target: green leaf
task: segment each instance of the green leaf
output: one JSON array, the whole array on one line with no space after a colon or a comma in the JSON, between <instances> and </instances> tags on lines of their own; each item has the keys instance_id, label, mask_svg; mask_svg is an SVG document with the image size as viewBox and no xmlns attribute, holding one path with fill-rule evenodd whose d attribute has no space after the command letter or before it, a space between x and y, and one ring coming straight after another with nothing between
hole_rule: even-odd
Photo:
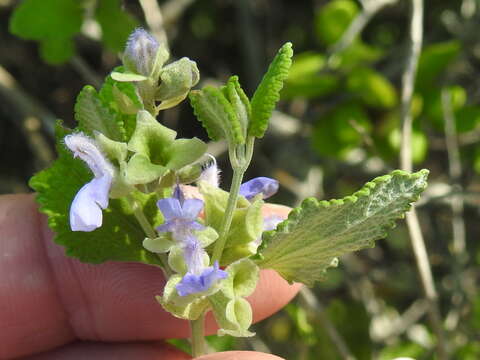
<instances>
[{"instance_id":1,"label":"green leaf","mask_svg":"<svg viewBox=\"0 0 480 360\"><path fill-rule=\"evenodd\" d=\"M143 109L143 104L137 93L136 86L129 82L119 82L112 79L110 75L107 76L103 85L99 92L99 96L103 104L121 120L118 120L124 123L126 140L129 140L135 129L136 123L136 115L139 110ZM121 67L116 67L113 71L122 72L125 70Z\"/></svg>"},{"instance_id":2,"label":"green leaf","mask_svg":"<svg viewBox=\"0 0 480 360\"><path fill-rule=\"evenodd\" d=\"M72 40L73 36L79 32L83 21L83 8L81 2L74 0L45 0L41 1L35 0L25 0L16 8L10 19L9 28L11 33L25 39L30 39L40 41L40 52L43 58L48 62L54 64L62 63L68 60L74 53L74 45Z\"/></svg>"},{"instance_id":3,"label":"green leaf","mask_svg":"<svg viewBox=\"0 0 480 360\"><path fill-rule=\"evenodd\" d=\"M119 72L113 71L110 76L115 80L121 82L134 82L143 81L149 79L146 76L134 73L126 72L123 73Z\"/></svg>"},{"instance_id":4,"label":"green leaf","mask_svg":"<svg viewBox=\"0 0 480 360\"><path fill-rule=\"evenodd\" d=\"M335 263L337 257L346 253L374 246L374 241L387 236L387 230L395 226L395 220L402 218L412 202L416 201L427 185L428 169L412 174L397 170L390 174L374 179L353 195L340 200L320 201L313 198L306 199L300 207L294 209L286 220L278 225L276 230L265 233L260 254L261 259L258 263L261 268L270 268L275 270L289 282L297 281L313 287L314 282L322 279L327 268Z\"/></svg>"},{"instance_id":5,"label":"green leaf","mask_svg":"<svg viewBox=\"0 0 480 360\"><path fill-rule=\"evenodd\" d=\"M317 13L315 17L315 25L316 35L323 44L328 45L332 45L339 40L352 21L357 15L359 11L358 5L353 0L335 0L330 2L321 8Z\"/></svg>"},{"instance_id":6,"label":"green leaf","mask_svg":"<svg viewBox=\"0 0 480 360\"><path fill-rule=\"evenodd\" d=\"M105 45L115 52L119 52L123 50L125 42L130 34L138 24L136 20L129 14L122 10L122 4L120 0L100 0L98 4L95 15L97 20L101 27L102 31L102 39Z\"/></svg>"},{"instance_id":7,"label":"green leaf","mask_svg":"<svg viewBox=\"0 0 480 360\"><path fill-rule=\"evenodd\" d=\"M51 39L45 39L40 42L40 54L43 59L49 64L56 65L64 63L70 59L75 53L75 48L74 44L73 39L69 38L55 38Z\"/></svg>"},{"instance_id":8,"label":"green leaf","mask_svg":"<svg viewBox=\"0 0 480 360\"><path fill-rule=\"evenodd\" d=\"M280 93L284 82L287 78L292 61L293 51L291 42L286 42L279 50L261 81L254 94L251 101L251 120L249 125L248 134L259 138L263 137L268 126L268 122L275 107L280 97Z\"/></svg>"},{"instance_id":9,"label":"green leaf","mask_svg":"<svg viewBox=\"0 0 480 360\"><path fill-rule=\"evenodd\" d=\"M199 91L191 91L189 97L196 116L201 122L203 126L206 130L210 138L215 141L225 138L231 144L241 144L245 143L245 138L242 132L242 126L231 104L220 90L214 87L208 86Z\"/></svg>"},{"instance_id":10,"label":"green leaf","mask_svg":"<svg viewBox=\"0 0 480 360\"><path fill-rule=\"evenodd\" d=\"M352 121L358 127L362 128L365 133L370 133L372 126L368 115L363 107L354 103L345 103L337 107L332 111L328 112L317 121L314 128L312 139L312 145L317 152L322 155L332 156L343 160L351 151L362 143L362 136L357 129L352 126Z\"/></svg>"},{"instance_id":11,"label":"green leaf","mask_svg":"<svg viewBox=\"0 0 480 360\"><path fill-rule=\"evenodd\" d=\"M456 40L445 42L432 44L424 48L420 57L418 67L416 79L416 88L423 92L427 92L431 91L434 84L434 81L459 54L461 49L460 42Z\"/></svg>"},{"instance_id":12,"label":"green leaf","mask_svg":"<svg viewBox=\"0 0 480 360\"><path fill-rule=\"evenodd\" d=\"M234 211L231 228L228 233L224 252L220 261L221 266L227 265L243 257L253 255L256 251L257 246L253 243L260 237L263 230L263 219L261 209L263 202L261 199L257 199L251 203L242 196L238 196L237 207ZM229 193L221 189L214 187L203 181L199 181L199 189L204 199L205 223L219 232L221 224L224 215L228 200Z\"/></svg>"},{"instance_id":13,"label":"green leaf","mask_svg":"<svg viewBox=\"0 0 480 360\"><path fill-rule=\"evenodd\" d=\"M166 165L169 169L178 170L194 162L202 156L207 151L207 146L204 142L197 138L193 138L191 139L178 139L173 142L169 149L170 157L168 162Z\"/></svg>"},{"instance_id":14,"label":"green leaf","mask_svg":"<svg viewBox=\"0 0 480 360\"><path fill-rule=\"evenodd\" d=\"M87 135L93 135L94 130L103 134L109 138L116 141L122 141L124 138L123 122L101 102L100 98L95 89L91 86L87 85L82 89L77 98L75 106L75 119L78 121L80 130L84 131Z\"/></svg>"},{"instance_id":15,"label":"green leaf","mask_svg":"<svg viewBox=\"0 0 480 360\"><path fill-rule=\"evenodd\" d=\"M160 265L158 257L143 248L142 243L145 235L135 218L129 205L125 200L117 199L110 199L108 208L103 211L103 223L101 227L91 232L71 232L69 222L69 211L71 203L76 194L83 185L92 179L92 175L90 171L80 159L74 159L72 155L63 145L63 137L69 132L58 124L56 129L58 158L51 167L36 174L30 181L30 185L37 193L37 200L40 205L40 211L48 216L48 224L55 234L54 239L56 243L65 247L67 255L89 263L101 263L107 261L132 261L155 265ZM136 192L133 196L137 199L151 224L155 226L160 224L162 220L155 203L157 197L144 195Z\"/></svg>"},{"instance_id":16,"label":"green leaf","mask_svg":"<svg viewBox=\"0 0 480 360\"><path fill-rule=\"evenodd\" d=\"M168 170L167 168L161 165L153 164L150 161L149 157L139 153L135 153L130 159L125 170L125 179L126 183L132 185L143 184L147 184L159 178L165 174Z\"/></svg>"},{"instance_id":17,"label":"green leaf","mask_svg":"<svg viewBox=\"0 0 480 360\"><path fill-rule=\"evenodd\" d=\"M393 108L397 103L397 94L395 88L388 79L381 74L369 68L359 68L349 74L346 85L348 90L357 95L365 104L375 108L386 109Z\"/></svg>"},{"instance_id":18,"label":"green leaf","mask_svg":"<svg viewBox=\"0 0 480 360\"><path fill-rule=\"evenodd\" d=\"M224 90L225 94L229 101L232 105L237 116L240 122L241 127L241 131L244 137L246 137L248 125L250 120L251 114L251 107L250 102L247 96L241 87L239 81L238 76L231 76L228 81Z\"/></svg>"},{"instance_id":19,"label":"green leaf","mask_svg":"<svg viewBox=\"0 0 480 360\"><path fill-rule=\"evenodd\" d=\"M288 77L285 82L285 87L282 91L282 97L288 99L296 97L311 98L319 97L330 94L338 88L339 84L338 78L335 74L325 73L321 74L320 71L325 67L325 57L323 54L311 52L304 52L293 57L291 66Z\"/></svg>"}]
</instances>

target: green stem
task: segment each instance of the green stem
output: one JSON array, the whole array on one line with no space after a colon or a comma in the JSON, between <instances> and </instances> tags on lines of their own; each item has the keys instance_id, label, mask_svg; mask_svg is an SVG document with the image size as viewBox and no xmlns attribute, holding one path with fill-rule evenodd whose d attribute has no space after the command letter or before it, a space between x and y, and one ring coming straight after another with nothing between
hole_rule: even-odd
<instances>
[{"instance_id":1,"label":"green stem","mask_svg":"<svg viewBox=\"0 0 480 360\"><path fill-rule=\"evenodd\" d=\"M190 320L191 334L191 338L192 356L195 358L206 354L207 353L206 349L206 345L204 333L204 326L205 314L203 314L196 320Z\"/></svg>"},{"instance_id":2,"label":"green stem","mask_svg":"<svg viewBox=\"0 0 480 360\"><path fill-rule=\"evenodd\" d=\"M133 210L133 213L135 217L145 233L148 237L153 239L157 237L157 234L154 229L149 222L141 208L136 200L130 195L127 197ZM163 269L167 278L168 279L172 273L168 264L168 260L165 254L157 254L162 264Z\"/></svg>"},{"instance_id":3,"label":"green stem","mask_svg":"<svg viewBox=\"0 0 480 360\"><path fill-rule=\"evenodd\" d=\"M216 241L211 260L212 265L216 261L220 261L226 242L228 234L233 218L233 214L237 204L239 189L245 172L249 165L252 158L254 141L254 137L248 137L245 147L242 152L240 159L235 151L230 151L230 157L233 167L233 177L228 200L226 209L225 210L225 214L219 230L219 237Z\"/></svg>"}]
</instances>

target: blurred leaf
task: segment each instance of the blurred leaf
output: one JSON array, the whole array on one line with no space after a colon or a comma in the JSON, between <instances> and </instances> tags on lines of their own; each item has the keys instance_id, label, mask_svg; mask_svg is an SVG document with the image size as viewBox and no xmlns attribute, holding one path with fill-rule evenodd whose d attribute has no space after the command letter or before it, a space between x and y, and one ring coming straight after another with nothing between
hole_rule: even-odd
<instances>
[{"instance_id":1,"label":"blurred leaf","mask_svg":"<svg viewBox=\"0 0 480 360\"><path fill-rule=\"evenodd\" d=\"M409 342L403 342L401 343L386 347L380 351L379 360L390 360L394 359L398 357L405 357L420 358L427 351L423 347L418 344Z\"/></svg>"},{"instance_id":2,"label":"blurred leaf","mask_svg":"<svg viewBox=\"0 0 480 360\"><path fill-rule=\"evenodd\" d=\"M122 9L120 0L102 0L98 2L95 16L102 29L102 40L107 47L116 52L123 51L127 39L130 34L139 23L130 15L124 11Z\"/></svg>"},{"instance_id":3,"label":"blurred leaf","mask_svg":"<svg viewBox=\"0 0 480 360\"><path fill-rule=\"evenodd\" d=\"M348 303L337 300L333 300L329 305L327 309L328 316L344 338L353 354L359 359L372 359L372 345L369 333L370 320L365 308L362 304L354 302L348 302ZM344 325L348 323L348 327Z\"/></svg>"},{"instance_id":4,"label":"blurred leaf","mask_svg":"<svg viewBox=\"0 0 480 360\"><path fill-rule=\"evenodd\" d=\"M45 0L41 1L37 0L25 0L15 9L10 19L9 28L11 33L25 39L36 40L40 42L40 53L43 59L49 63L56 64L62 63L68 60L74 53L74 45L72 39L75 34L79 32L83 21L83 10L81 2L74 0Z\"/></svg>"},{"instance_id":5,"label":"blurred leaf","mask_svg":"<svg viewBox=\"0 0 480 360\"><path fill-rule=\"evenodd\" d=\"M423 113L427 118L435 127L439 131L444 131L444 115L442 103L442 94L441 96L442 89L434 88L429 91L422 94L424 101ZM452 108L455 113L465 105L467 99L467 95L465 89L457 85L448 87L451 95L451 102ZM459 126L457 118L457 128Z\"/></svg>"},{"instance_id":6,"label":"blurred leaf","mask_svg":"<svg viewBox=\"0 0 480 360\"><path fill-rule=\"evenodd\" d=\"M366 103L365 104L375 108L386 109L396 106L397 102L397 94L395 88L386 77L372 69L368 68L361 68L349 73L346 86L349 91L355 94Z\"/></svg>"},{"instance_id":7,"label":"blurred leaf","mask_svg":"<svg viewBox=\"0 0 480 360\"><path fill-rule=\"evenodd\" d=\"M455 359L468 360L478 360L480 357L480 341L476 340L478 341L471 341L467 344L463 346L458 349L454 356Z\"/></svg>"},{"instance_id":8,"label":"blurred leaf","mask_svg":"<svg viewBox=\"0 0 480 360\"><path fill-rule=\"evenodd\" d=\"M457 132L462 133L460 132L465 132L473 130L477 127L480 122L480 106L470 105L472 106L466 106L461 108L455 112L456 122L457 128Z\"/></svg>"},{"instance_id":9,"label":"blurred leaf","mask_svg":"<svg viewBox=\"0 0 480 360\"><path fill-rule=\"evenodd\" d=\"M47 63L51 64L56 65L64 63L70 59L75 53L75 45L73 39L69 38L57 38L53 39L42 40L40 43L40 55Z\"/></svg>"},{"instance_id":10,"label":"blurred leaf","mask_svg":"<svg viewBox=\"0 0 480 360\"><path fill-rule=\"evenodd\" d=\"M331 45L337 42L341 37L359 11L358 5L354 1L348 0L334 0L322 7L317 13L315 17L315 31L318 38L324 45Z\"/></svg>"},{"instance_id":11,"label":"blurred leaf","mask_svg":"<svg viewBox=\"0 0 480 360\"><path fill-rule=\"evenodd\" d=\"M411 141L412 141L412 160L414 164L418 164L422 163L425 159L428 151L428 140L425 134L419 130L413 129ZM397 127L392 130L388 137L390 143L393 149L398 153L400 150L401 140L401 136L400 129Z\"/></svg>"},{"instance_id":12,"label":"blurred leaf","mask_svg":"<svg viewBox=\"0 0 480 360\"><path fill-rule=\"evenodd\" d=\"M362 140L362 135L352 126L352 122L364 129L365 133L369 133L371 126L368 116L362 107L356 104L343 104L320 118L315 126L312 138L312 144L314 148L319 154L343 158L353 149L361 144Z\"/></svg>"},{"instance_id":13,"label":"blurred leaf","mask_svg":"<svg viewBox=\"0 0 480 360\"><path fill-rule=\"evenodd\" d=\"M232 336L228 335L221 336L215 335L205 336L207 342L209 346L215 350L216 352L231 351L235 350L235 346L236 338Z\"/></svg>"},{"instance_id":14,"label":"blurred leaf","mask_svg":"<svg viewBox=\"0 0 480 360\"><path fill-rule=\"evenodd\" d=\"M26 39L42 40L46 39L65 38L69 38L79 32L81 27L82 21L83 11L81 2L76 0L25 0L16 8L10 19L10 30L13 34Z\"/></svg>"},{"instance_id":15,"label":"blurred leaf","mask_svg":"<svg viewBox=\"0 0 480 360\"><path fill-rule=\"evenodd\" d=\"M382 51L361 41L362 40L356 40L348 47L340 53L335 56L339 56L339 62L338 66L344 70L352 70L353 67L363 64L368 64L377 61L383 55Z\"/></svg>"},{"instance_id":16,"label":"blurred leaf","mask_svg":"<svg viewBox=\"0 0 480 360\"><path fill-rule=\"evenodd\" d=\"M437 76L457 57L460 52L461 46L459 40L454 40L446 42L436 43L425 47L423 50L419 60L416 82L416 88L423 92L431 91L433 83Z\"/></svg>"},{"instance_id":17,"label":"blurred leaf","mask_svg":"<svg viewBox=\"0 0 480 360\"><path fill-rule=\"evenodd\" d=\"M282 97L288 99L295 97L311 98L320 97L331 93L338 88L339 82L337 75L326 73L319 73L325 64L325 55L313 52L305 52L295 56L292 60L293 62L290 70L289 75L285 83L285 87L282 92Z\"/></svg>"}]
</instances>

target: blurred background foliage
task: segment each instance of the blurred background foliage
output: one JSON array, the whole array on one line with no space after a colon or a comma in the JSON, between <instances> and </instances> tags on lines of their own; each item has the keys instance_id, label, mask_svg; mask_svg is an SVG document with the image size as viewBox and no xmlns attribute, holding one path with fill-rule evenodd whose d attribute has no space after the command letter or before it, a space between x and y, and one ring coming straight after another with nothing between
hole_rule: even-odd
<instances>
[{"instance_id":1,"label":"blurred background foliage","mask_svg":"<svg viewBox=\"0 0 480 360\"><path fill-rule=\"evenodd\" d=\"M0 0L0 193L29 191L27 182L32 173L45 167L54 159L53 124L58 117L74 128L73 107L76 96L84 84L98 85L115 65L128 35L135 26L149 27L160 40L167 36L173 57L187 56L198 62L203 84L225 81L230 74L237 74L250 95L277 49L286 41L293 41L296 53L279 110L275 112L266 138L259 143L248 177L263 175L278 178L283 188L273 201L293 206L306 196L329 198L346 196L370 179L397 167L400 142L400 88L409 46L410 1L404 0L296 0L163 0ZM415 167L431 169L430 185L418 208L439 297L440 308L451 359L480 359L480 296L478 292L480 252L479 246L480 166L480 0L430 0L425 3L424 38L412 104L413 128L412 148ZM404 223L375 248L343 258L338 268L329 271L327 280L309 291L304 291L282 311L253 327L259 336L249 339L209 337L210 345L220 351L235 348L269 351L289 359L392 359L401 355L421 359L435 359L434 346L436 340L426 316L427 308ZM162 113L159 119L186 137L197 136L206 140L206 134L195 119L187 102ZM230 177L223 144L210 144L210 152L218 157L226 184Z\"/></svg>"}]
</instances>

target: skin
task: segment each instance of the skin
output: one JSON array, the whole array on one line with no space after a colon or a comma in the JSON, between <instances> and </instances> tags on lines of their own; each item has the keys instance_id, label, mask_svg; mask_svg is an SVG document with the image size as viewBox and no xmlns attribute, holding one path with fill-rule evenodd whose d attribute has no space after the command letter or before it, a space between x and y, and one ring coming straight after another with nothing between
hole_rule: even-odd
<instances>
[{"instance_id":1,"label":"skin","mask_svg":"<svg viewBox=\"0 0 480 360\"><path fill-rule=\"evenodd\" d=\"M98 265L89 265L65 256L63 247L56 245L46 223L46 218L38 212L33 195L0 195L0 360L22 357L32 360L56 360L99 359L163 359L167 360L190 359L187 355L165 344L161 339L184 337L189 337L188 322L173 317L162 309L154 299L154 295L161 294L165 281L159 269L143 264L110 262ZM299 284L290 285L272 270L262 270L259 284L254 294L248 298L254 310L254 322L264 319L277 311L291 300L301 288ZM269 354L236 351L212 354L198 358L202 360L271 360L280 358ZM284 217L288 214L288 208L276 205L265 205L264 215L275 214ZM213 318L207 315L206 329L208 334L215 333L217 327Z\"/></svg>"}]
</instances>

